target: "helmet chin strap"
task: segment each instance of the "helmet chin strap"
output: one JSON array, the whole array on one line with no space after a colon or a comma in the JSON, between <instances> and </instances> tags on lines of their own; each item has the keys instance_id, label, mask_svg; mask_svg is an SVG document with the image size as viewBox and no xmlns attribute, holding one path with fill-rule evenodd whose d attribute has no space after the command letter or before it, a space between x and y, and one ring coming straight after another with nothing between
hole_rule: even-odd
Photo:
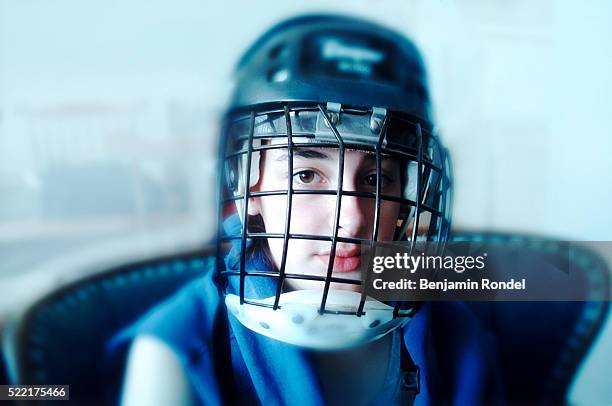
<instances>
[{"instance_id":1,"label":"helmet chin strap","mask_svg":"<svg viewBox=\"0 0 612 406\"><path fill-rule=\"evenodd\" d=\"M274 310L270 307L245 303L241 305L239 297L232 294L226 295L225 302L229 311L242 325L255 332L286 343L310 349L323 350L341 350L372 342L409 323L410 317L401 317L393 318L393 308L370 297L365 303L365 313L360 317L355 316L361 296L358 292L342 290L330 290L327 298L325 314L319 314L321 290L297 290L281 294L278 309ZM261 300L252 300L270 306L274 303L274 296Z\"/></svg>"}]
</instances>

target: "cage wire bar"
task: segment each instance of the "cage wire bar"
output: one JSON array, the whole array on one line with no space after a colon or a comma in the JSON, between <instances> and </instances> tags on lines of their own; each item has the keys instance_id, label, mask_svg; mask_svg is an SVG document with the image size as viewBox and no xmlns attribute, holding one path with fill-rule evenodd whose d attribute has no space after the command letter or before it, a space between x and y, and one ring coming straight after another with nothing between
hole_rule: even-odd
<instances>
[{"instance_id":1,"label":"cage wire bar","mask_svg":"<svg viewBox=\"0 0 612 406\"><path fill-rule=\"evenodd\" d=\"M438 210L440 213L445 209L444 205L447 205L447 198L452 198L452 194L448 195L448 191L452 189L452 175L450 172L452 169L449 155L446 149L437 142L438 153L440 154L442 162L442 167L447 169L449 171L443 170L440 174L439 182L441 183L441 188L437 198L438 200ZM436 240L437 240L436 251L436 255L441 255L446 241L448 237L448 230L450 223L450 217L452 214L451 210L447 210L448 215L448 219L441 215L436 218L439 222ZM443 231L446 235L442 235Z\"/></svg>"},{"instance_id":2,"label":"cage wire bar","mask_svg":"<svg viewBox=\"0 0 612 406\"><path fill-rule=\"evenodd\" d=\"M408 152L386 147L385 147L383 152L392 154L396 154L412 161L416 162L418 158L416 149L413 154ZM286 145L272 144L267 145L263 145L252 148L252 152L258 152L275 149L282 149L286 148ZM431 160L423 158L423 165L437 172L443 172L443 168L436 166ZM316 146L319 148L334 148L338 147L338 143L326 142L317 142ZM288 135L285 133L282 135L278 135L273 136L269 135L254 136L253 139L263 139L284 138ZM234 152L225 156L225 159L229 159L249 152L248 149ZM312 147L312 143L295 143L292 145L296 148L303 147ZM302 133L300 134L293 134L293 137L312 137L313 133ZM248 141L248 137L244 137L244 141Z\"/></svg>"},{"instance_id":3,"label":"cage wire bar","mask_svg":"<svg viewBox=\"0 0 612 406\"><path fill-rule=\"evenodd\" d=\"M422 125L387 111L375 145L376 163L376 192L343 191L345 151L345 142L330 113L322 104L295 107L286 102L281 109L271 109L259 112L251 111L248 115L234 120L229 124L248 119L248 136L238 134L233 141L243 141L228 151L222 146L224 162L233 158L242 159L244 182L241 194L237 188L230 196L224 194L225 173L222 161L219 166L221 172L219 194L221 201L219 216L218 234L221 242L240 239L240 266L238 272L218 267L220 276L240 275L240 302L277 309L284 284L287 279L322 281L324 285L319 313L324 314L331 283L363 285L364 281L333 277L333 271L337 243L371 244L378 241L382 200L396 202L410 208L393 238L399 240L410 239L410 252L412 256L417 241L420 218L426 212L430 214L425 240L436 239L436 251L440 252L444 245L442 240L448 237L451 214L448 207L452 194L451 176L452 170L450 159L446 150L431 131L427 128L428 156L424 154L424 138ZM300 125L298 132L293 128L292 119L303 111L318 112L337 142L316 142L316 148L337 148L339 156L338 184L335 190L293 190L293 176L288 177L287 190L250 191L252 153L275 149L287 149L289 174L293 173L294 150L303 147L314 147L312 142L293 142L296 136L315 138L315 134ZM332 235L291 234L292 194L336 195L334 226ZM289 239L305 239L331 242L330 256L325 277L321 276L287 273L286 264ZM287 195L287 201L284 233L250 232L248 228L248 202L250 197ZM344 237L338 235L343 196L348 196L375 199L374 227L371 239ZM409 163L417 163L416 196L391 196L382 194L382 176L381 163L383 154L395 155ZM276 271L247 271L246 266L246 251L248 239L283 238L283 250L280 269ZM245 279L250 276L277 277L276 293L273 304L266 304L245 298ZM228 203L243 200L242 213L242 232L240 236L222 235L223 209ZM416 147L389 142L387 135L392 118L416 130L409 133L416 136ZM273 127L273 132L256 134L258 124L256 117L265 117L268 124ZM286 137L288 142L281 144L254 145L254 139L269 139ZM282 115L286 126L286 132L276 130L273 114ZM361 317L367 297L363 288L357 312L351 312ZM223 264L220 243L217 250L217 262ZM401 305L398 301L394 308L394 317L398 316ZM341 109L344 114L355 114L351 109ZM409 237L407 232L411 222L413 226ZM428 186L427 191L422 187L425 181ZM433 173L437 175L436 179L431 179ZM360 115L366 114L358 109ZM245 159L238 158L245 155Z\"/></svg>"},{"instance_id":4,"label":"cage wire bar","mask_svg":"<svg viewBox=\"0 0 612 406\"><path fill-rule=\"evenodd\" d=\"M380 194L381 200L395 202L415 207L416 202L405 198L395 196ZM301 190L293 190L293 194L297 195L301 194L318 195L337 195L337 190ZM271 191L251 192L249 193L249 197L261 197L266 196L285 195L287 190L269 190ZM349 196L375 199L377 194L370 192L347 191L342 190L342 196ZM421 206L424 210L434 215L439 216L441 215L440 211L426 204L422 203ZM229 197L224 199L224 203L245 199L243 195L239 195L237 196ZM251 235L255 235L252 232Z\"/></svg>"},{"instance_id":5,"label":"cage wire bar","mask_svg":"<svg viewBox=\"0 0 612 406\"><path fill-rule=\"evenodd\" d=\"M430 221L429 228L427 235L429 236L436 232L436 247L435 251L437 255L441 254L440 251L441 241L440 243L441 229L443 225L443 216L436 216L436 222ZM439 173L434 185L433 189L434 193L434 197L433 201L435 202L438 201L438 207L443 196L443 192L439 190L440 185L444 186L443 182L444 180L445 172ZM436 147L441 157L443 157L441 146L436 142Z\"/></svg>"},{"instance_id":6,"label":"cage wire bar","mask_svg":"<svg viewBox=\"0 0 612 406\"><path fill-rule=\"evenodd\" d=\"M319 313L323 314L325 311L326 302L330 287L336 248L337 244L338 230L339 220L341 208L343 182L344 168L344 160L345 146L342 138L328 114L321 105L318 105L319 110L323 115L325 121L336 138L338 142L339 166L337 185L337 198L336 203L334 224L333 228L330 255L323 293Z\"/></svg>"},{"instance_id":7,"label":"cage wire bar","mask_svg":"<svg viewBox=\"0 0 612 406\"><path fill-rule=\"evenodd\" d=\"M382 124L375 148L376 170L376 188L374 220L374 225L372 235L372 240L375 244L378 240L380 216L381 200L381 174L382 170L381 165L381 148L386 136L386 131L389 121L389 113L387 113ZM364 314L364 308L367 297L365 288L362 288L360 301L357 312L357 316L360 317ZM361 278L365 278L365 287L369 283L371 272L367 272L365 276L363 274ZM370 259L372 244L369 244L367 263L369 263Z\"/></svg>"},{"instance_id":8,"label":"cage wire bar","mask_svg":"<svg viewBox=\"0 0 612 406\"><path fill-rule=\"evenodd\" d=\"M416 200L416 204L414 208L414 219L410 243L409 256L413 255L416 244L416 239L418 231L419 221L421 212L422 186L423 167L422 163L423 157L423 142L420 122L416 124L417 146L417 178L416 193L417 191ZM397 301L394 305L393 316L394 318L398 317L402 305L402 301Z\"/></svg>"},{"instance_id":9,"label":"cage wire bar","mask_svg":"<svg viewBox=\"0 0 612 406\"><path fill-rule=\"evenodd\" d=\"M447 241L450 233L450 227L452 223L452 219L453 195L451 192L453 187L453 180L454 178L452 161L449 154L446 149L444 154L443 159L446 163L445 167L448 171L446 179L447 183L447 187L443 188L444 198L445 209L445 213L448 213L448 217L444 220L445 222L444 233L445 231L444 241Z\"/></svg>"},{"instance_id":10,"label":"cage wire bar","mask_svg":"<svg viewBox=\"0 0 612 406\"><path fill-rule=\"evenodd\" d=\"M225 159L219 159L217 163L217 203L217 242L215 250L215 273L213 276L213 281L217 289L219 296L223 298L227 285L227 280L223 273L224 269L223 264L223 251L222 249L223 235L224 208L226 204L225 197L226 183L224 167L225 167ZM219 142L219 155L224 158L227 141L227 137L221 136ZM228 132L227 128L229 124L223 123L223 134Z\"/></svg>"},{"instance_id":11,"label":"cage wire bar","mask_svg":"<svg viewBox=\"0 0 612 406\"><path fill-rule=\"evenodd\" d=\"M422 164L423 156L423 143L420 123L418 123L416 128L417 132L418 159L417 162L417 183L416 188L417 194L416 199L415 211L413 227L411 235L411 241L409 255L412 256L416 245L416 241L421 213L421 202L424 196L422 196L423 168Z\"/></svg>"},{"instance_id":12,"label":"cage wire bar","mask_svg":"<svg viewBox=\"0 0 612 406\"><path fill-rule=\"evenodd\" d=\"M279 272L279 278L277 282L277 286L273 308L274 310L278 309L281 292L285 278L285 271L290 229L292 206L293 178L293 152L292 129L290 114L288 107L286 105L284 111L287 130L287 143L288 165L288 178L287 187L286 214L282 257Z\"/></svg>"},{"instance_id":13,"label":"cage wire bar","mask_svg":"<svg viewBox=\"0 0 612 406\"><path fill-rule=\"evenodd\" d=\"M246 242L248 230L248 204L250 188L251 163L253 144L253 138L255 127L255 112L251 112L248 144L247 148L248 150L246 159L244 183L244 189L243 193L244 197L242 231L241 236L240 265L239 269L240 273L240 286L239 288L240 304L244 303L246 269Z\"/></svg>"}]
</instances>

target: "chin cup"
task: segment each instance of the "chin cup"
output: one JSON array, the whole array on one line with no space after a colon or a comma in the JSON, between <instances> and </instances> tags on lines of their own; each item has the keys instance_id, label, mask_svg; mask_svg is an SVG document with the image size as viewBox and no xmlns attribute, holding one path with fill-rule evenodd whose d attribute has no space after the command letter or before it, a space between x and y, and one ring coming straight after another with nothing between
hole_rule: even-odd
<instances>
[{"instance_id":1,"label":"chin cup","mask_svg":"<svg viewBox=\"0 0 612 406\"><path fill-rule=\"evenodd\" d=\"M399 317L393 318L394 308L371 298L366 299L363 316L356 317L361 295L357 292L342 290L329 290L324 314L320 314L321 290L297 290L280 295L279 307L276 311L272 309L275 297L254 301L258 304L243 303L241 306L239 297L232 294L226 295L225 302L229 312L244 326L257 333L292 345L319 350L341 350L372 342L399 328L408 324L411 318L407 316L408 311L400 311Z\"/></svg>"}]
</instances>

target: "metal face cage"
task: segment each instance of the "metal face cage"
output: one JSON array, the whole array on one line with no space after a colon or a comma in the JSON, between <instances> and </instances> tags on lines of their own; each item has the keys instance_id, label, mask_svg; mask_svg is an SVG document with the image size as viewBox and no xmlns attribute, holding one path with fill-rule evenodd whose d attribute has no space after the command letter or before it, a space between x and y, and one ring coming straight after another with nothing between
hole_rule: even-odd
<instances>
[{"instance_id":1,"label":"metal face cage","mask_svg":"<svg viewBox=\"0 0 612 406\"><path fill-rule=\"evenodd\" d=\"M333 103L325 105L309 103L280 103L248 111L228 113L220 142L219 179L218 243L215 280L221 294L227 294L228 281L238 277L240 305L244 303L278 309L280 297L286 281L292 279L319 281L323 283L319 312L326 313L326 303L331 283L362 285L363 281L335 276L333 267L338 243L367 244L379 241L381 204L386 201L400 204L400 214L395 226L394 241L408 241L412 250L418 241L435 242L436 250L441 254L449 232L452 196L450 159L447 152L429 125L412 116L376 107L366 109L352 108ZM294 184L294 156L298 150L315 148L333 149L338 155L338 169L335 189L301 189ZM296 195L335 195L335 203L332 233L325 235L291 233L292 216L298 215L292 209L292 201ZM288 248L291 240L312 240L329 242L331 247L326 275L303 275L286 268ZM370 238L351 238L338 235L342 202L345 195L374 200L373 226ZM376 178L375 191L344 190L345 151L358 150L375 156ZM284 195L287 200L283 232L268 232L263 228L254 226L248 213L249 198ZM288 180L285 190L252 191L260 176L260 155L273 149L287 152ZM279 268L273 265L268 269L247 269L250 246L259 241L262 247L269 239L283 239L283 250ZM386 156L401 161L402 191L400 196L383 195L381 163ZM272 278L276 284L274 303L263 303L245 294L245 283L248 278ZM394 303L394 317L412 315L420 306L415 303ZM229 234L223 231L223 223L230 215L239 215L241 224L240 230ZM237 249L237 269L228 268L224 260L230 248ZM363 288L361 298L354 315L363 315L366 296Z\"/></svg>"}]
</instances>

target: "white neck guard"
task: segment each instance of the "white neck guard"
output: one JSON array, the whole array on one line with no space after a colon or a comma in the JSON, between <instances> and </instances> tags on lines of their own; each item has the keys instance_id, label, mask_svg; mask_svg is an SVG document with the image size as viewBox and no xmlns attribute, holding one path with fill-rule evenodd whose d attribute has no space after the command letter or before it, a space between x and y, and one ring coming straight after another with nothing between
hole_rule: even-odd
<instances>
[{"instance_id":1,"label":"white neck guard","mask_svg":"<svg viewBox=\"0 0 612 406\"><path fill-rule=\"evenodd\" d=\"M361 296L358 292L342 290L330 290L326 303L326 311L339 313L326 313L322 315L318 312L321 300L321 290L299 290L281 294L278 309L248 304L240 305L239 297L230 293L226 297L225 302L229 312L235 316L242 325L257 333L286 343L311 349L326 350L338 350L345 349L377 340L393 330L404 326L410 321L409 317L393 318L393 307L368 297L364 307L364 313L360 318L353 314L342 313L356 313ZM257 301L270 305L274 303L274 297Z\"/></svg>"}]
</instances>

